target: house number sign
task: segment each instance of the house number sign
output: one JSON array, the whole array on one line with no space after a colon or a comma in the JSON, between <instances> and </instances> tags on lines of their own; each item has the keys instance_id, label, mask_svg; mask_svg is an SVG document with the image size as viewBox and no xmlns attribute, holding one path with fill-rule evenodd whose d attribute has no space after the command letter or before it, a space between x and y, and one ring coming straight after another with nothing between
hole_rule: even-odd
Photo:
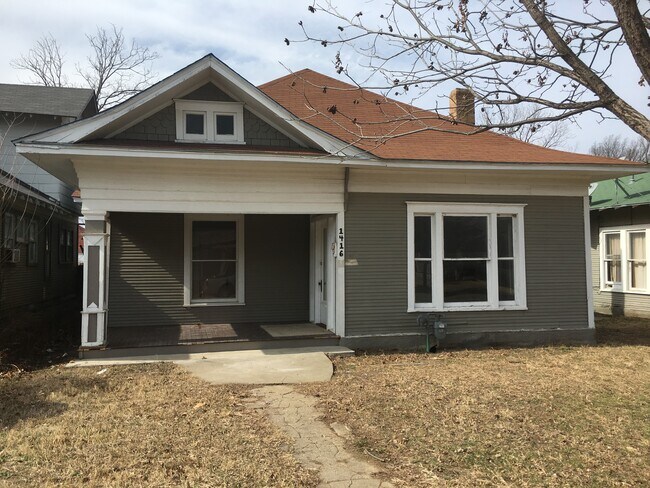
<instances>
[{"instance_id":1,"label":"house number sign","mask_svg":"<svg viewBox=\"0 0 650 488\"><path fill-rule=\"evenodd\" d=\"M344 255L344 235L343 228L339 228L338 233L338 257L343 259Z\"/></svg>"}]
</instances>

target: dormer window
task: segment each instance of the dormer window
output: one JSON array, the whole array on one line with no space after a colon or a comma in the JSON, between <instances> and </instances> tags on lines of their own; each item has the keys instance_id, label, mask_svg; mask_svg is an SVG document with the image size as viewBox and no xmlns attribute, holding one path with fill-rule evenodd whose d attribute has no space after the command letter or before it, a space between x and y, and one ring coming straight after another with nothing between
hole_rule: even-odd
<instances>
[{"instance_id":1,"label":"dormer window","mask_svg":"<svg viewBox=\"0 0 650 488\"><path fill-rule=\"evenodd\" d=\"M235 102L217 102L186 100L175 100L177 137L177 142L194 142L244 144L243 115L243 103Z\"/></svg>"}]
</instances>

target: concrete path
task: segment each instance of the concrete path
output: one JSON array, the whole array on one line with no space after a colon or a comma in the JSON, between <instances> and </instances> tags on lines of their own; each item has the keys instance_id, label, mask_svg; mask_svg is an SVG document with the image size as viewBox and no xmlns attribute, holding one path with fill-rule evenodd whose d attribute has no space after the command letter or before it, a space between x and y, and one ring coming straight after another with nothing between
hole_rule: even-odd
<instances>
[{"instance_id":1,"label":"concrete path","mask_svg":"<svg viewBox=\"0 0 650 488\"><path fill-rule=\"evenodd\" d=\"M392 488L392 484L377 477L380 470L367 461L360 459L346 449L345 444L347 430L342 426L329 427L318 419L319 413L315 407L316 398L298 393L288 386L279 385L264 387L254 390L255 400L251 404L252 408L262 409L269 416L273 423L288 434L294 441L294 450L299 461L307 468L317 470L322 480L319 486L330 488Z\"/></svg>"},{"instance_id":2,"label":"concrete path","mask_svg":"<svg viewBox=\"0 0 650 488\"><path fill-rule=\"evenodd\" d=\"M99 366L103 367L130 364L139 364L166 361L180 365L198 377L213 384L284 384L329 381L333 373L333 366L328 356L355 354L352 350L343 347L327 346L318 348L266 349L262 350L230 351L207 353L133 357L94 360L88 359L73 361L67 367L84 366Z\"/></svg>"}]
</instances>

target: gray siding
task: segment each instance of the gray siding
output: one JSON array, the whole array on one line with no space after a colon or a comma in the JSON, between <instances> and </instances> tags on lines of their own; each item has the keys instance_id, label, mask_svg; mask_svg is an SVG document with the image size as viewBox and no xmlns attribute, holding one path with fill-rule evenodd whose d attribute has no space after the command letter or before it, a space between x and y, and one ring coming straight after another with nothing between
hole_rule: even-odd
<instances>
[{"instance_id":1,"label":"gray siding","mask_svg":"<svg viewBox=\"0 0 650 488\"><path fill-rule=\"evenodd\" d=\"M207 323L284 322L307 321L309 317L308 271L309 267L309 216L246 215L245 223L245 305L216 307L183 307L183 214L153 214L111 213L111 240L108 327L149 326Z\"/></svg>"},{"instance_id":2,"label":"gray siding","mask_svg":"<svg viewBox=\"0 0 650 488\"><path fill-rule=\"evenodd\" d=\"M27 243L17 243L15 248L20 249L20 263L1 263L0 268L0 316L28 306L37 306L45 302L71 296L77 293L78 277L77 254L77 227L76 216L54 212L42 206L36 207L19 198L8 211L20 216L28 222L34 220L38 223L37 245L38 249L38 260L36 264L27 264ZM59 230L63 228L72 230L74 234L72 263L60 263L58 256L58 244ZM46 240L49 235L51 250L49 257L46 251ZM46 277L46 262L49 258L50 276ZM0 236L2 236L2 227L5 223L0 220Z\"/></svg>"},{"instance_id":3,"label":"gray siding","mask_svg":"<svg viewBox=\"0 0 650 488\"><path fill-rule=\"evenodd\" d=\"M527 286L528 311L449 312L444 315L451 332L479 332L495 330L566 328L588 328L588 315L587 311L583 211L583 199L578 197L480 196L380 194L350 193L346 216L346 259L357 259L359 265L346 267L346 336L422 332L416 325L417 313L407 313L407 274L406 201L436 201L510 203L524 203Z\"/></svg>"},{"instance_id":4,"label":"gray siding","mask_svg":"<svg viewBox=\"0 0 650 488\"><path fill-rule=\"evenodd\" d=\"M138 140L172 142L176 140L175 108L173 104L115 136L115 139ZM265 122L244 107L244 137L246 144L258 146L270 146L299 148L300 146L282 133ZM220 101L234 101L229 96L212 84L209 83L181 98L191 100Z\"/></svg>"},{"instance_id":5,"label":"gray siding","mask_svg":"<svg viewBox=\"0 0 650 488\"><path fill-rule=\"evenodd\" d=\"M73 187L67 185L32 162L17 154L14 145L11 141L20 137L56 127L62 124L62 117L42 115L26 114L2 113L0 117L0 168L35 188L45 193L58 201L65 207L71 210L78 211L78 206L72 200Z\"/></svg>"},{"instance_id":6,"label":"gray siding","mask_svg":"<svg viewBox=\"0 0 650 488\"><path fill-rule=\"evenodd\" d=\"M600 252L599 233L601 228L642 224L650 223L650 206L637 206L591 212L591 249L594 303L595 312L606 314L621 314L629 316L650 317L650 295L634 293L625 293L600 290Z\"/></svg>"}]
</instances>

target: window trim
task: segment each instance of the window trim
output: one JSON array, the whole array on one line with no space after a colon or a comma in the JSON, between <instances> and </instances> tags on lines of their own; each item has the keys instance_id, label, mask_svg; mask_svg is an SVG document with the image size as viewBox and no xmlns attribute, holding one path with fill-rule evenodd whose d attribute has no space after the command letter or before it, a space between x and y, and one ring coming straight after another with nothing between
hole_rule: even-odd
<instances>
[{"instance_id":1,"label":"window trim","mask_svg":"<svg viewBox=\"0 0 650 488\"><path fill-rule=\"evenodd\" d=\"M507 310L527 310L524 220L524 204L464 203L434 202L407 202L407 288L408 292L407 303L407 312L442 312L465 311ZM487 302L462 302L444 303L443 274L443 264L444 242L442 230L444 215L465 216L488 216L488 272L487 276L488 298ZM415 269L414 217L428 215L432 217L432 275L433 279L432 302L428 304L416 304L414 283ZM513 230L513 250L515 266L515 301L498 301L498 278L497 215L514 215Z\"/></svg>"},{"instance_id":2,"label":"window trim","mask_svg":"<svg viewBox=\"0 0 650 488\"><path fill-rule=\"evenodd\" d=\"M245 305L245 278L244 227L244 215L240 214L221 214L217 215L199 214L185 214L184 221L184 307L223 306L240 306ZM237 281L236 294L235 298L221 299L212 299L192 300L192 292L192 223L196 221L234 221L236 224L236 277Z\"/></svg>"},{"instance_id":3,"label":"window trim","mask_svg":"<svg viewBox=\"0 0 650 488\"><path fill-rule=\"evenodd\" d=\"M639 224L635 225L608 227L604 227L599 230L599 270L600 274L599 285L599 290L602 292L626 293L631 294L650 295L650 267L648 261L650 257L650 224ZM629 285L630 278L629 271L629 234L642 231L645 231L646 250L646 289L631 288ZM605 281L606 277L605 258L606 254L605 245L605 236L609 234L616 234L618 233L620 237L621 255L621 284L613 283L610 285Z\"/></svg>"},{"instance_id":4,"label":"window trim","mask_svg":"<svg viewBox=\"0 0 650 488\"><path fill-rule=\"evenodd\" d=\"M32 220L27 227L27 231L26 252L27 265L32 266L36 266L39 262L39 257L38 220ZM34 254L32 256L32 249L34 250Z\"/></svg>"},{"instance_id":5,"label":"window trim","mask_svg":"<svg viewBox=\"0 0 650 488\"><path fill-rule=\"evenodd\" d=\"M176 142L195 142L210 143L245 144L244 135L244 116L243 112L244 104L241 102L224 102L175 99L176 121ZM200 135L194 134L187 134L185 130L185 113L205 114L204 134ZM218 135L216 125L216 115L232 115L234 118L234 135Z\"/></svg>"}]
</instances>

